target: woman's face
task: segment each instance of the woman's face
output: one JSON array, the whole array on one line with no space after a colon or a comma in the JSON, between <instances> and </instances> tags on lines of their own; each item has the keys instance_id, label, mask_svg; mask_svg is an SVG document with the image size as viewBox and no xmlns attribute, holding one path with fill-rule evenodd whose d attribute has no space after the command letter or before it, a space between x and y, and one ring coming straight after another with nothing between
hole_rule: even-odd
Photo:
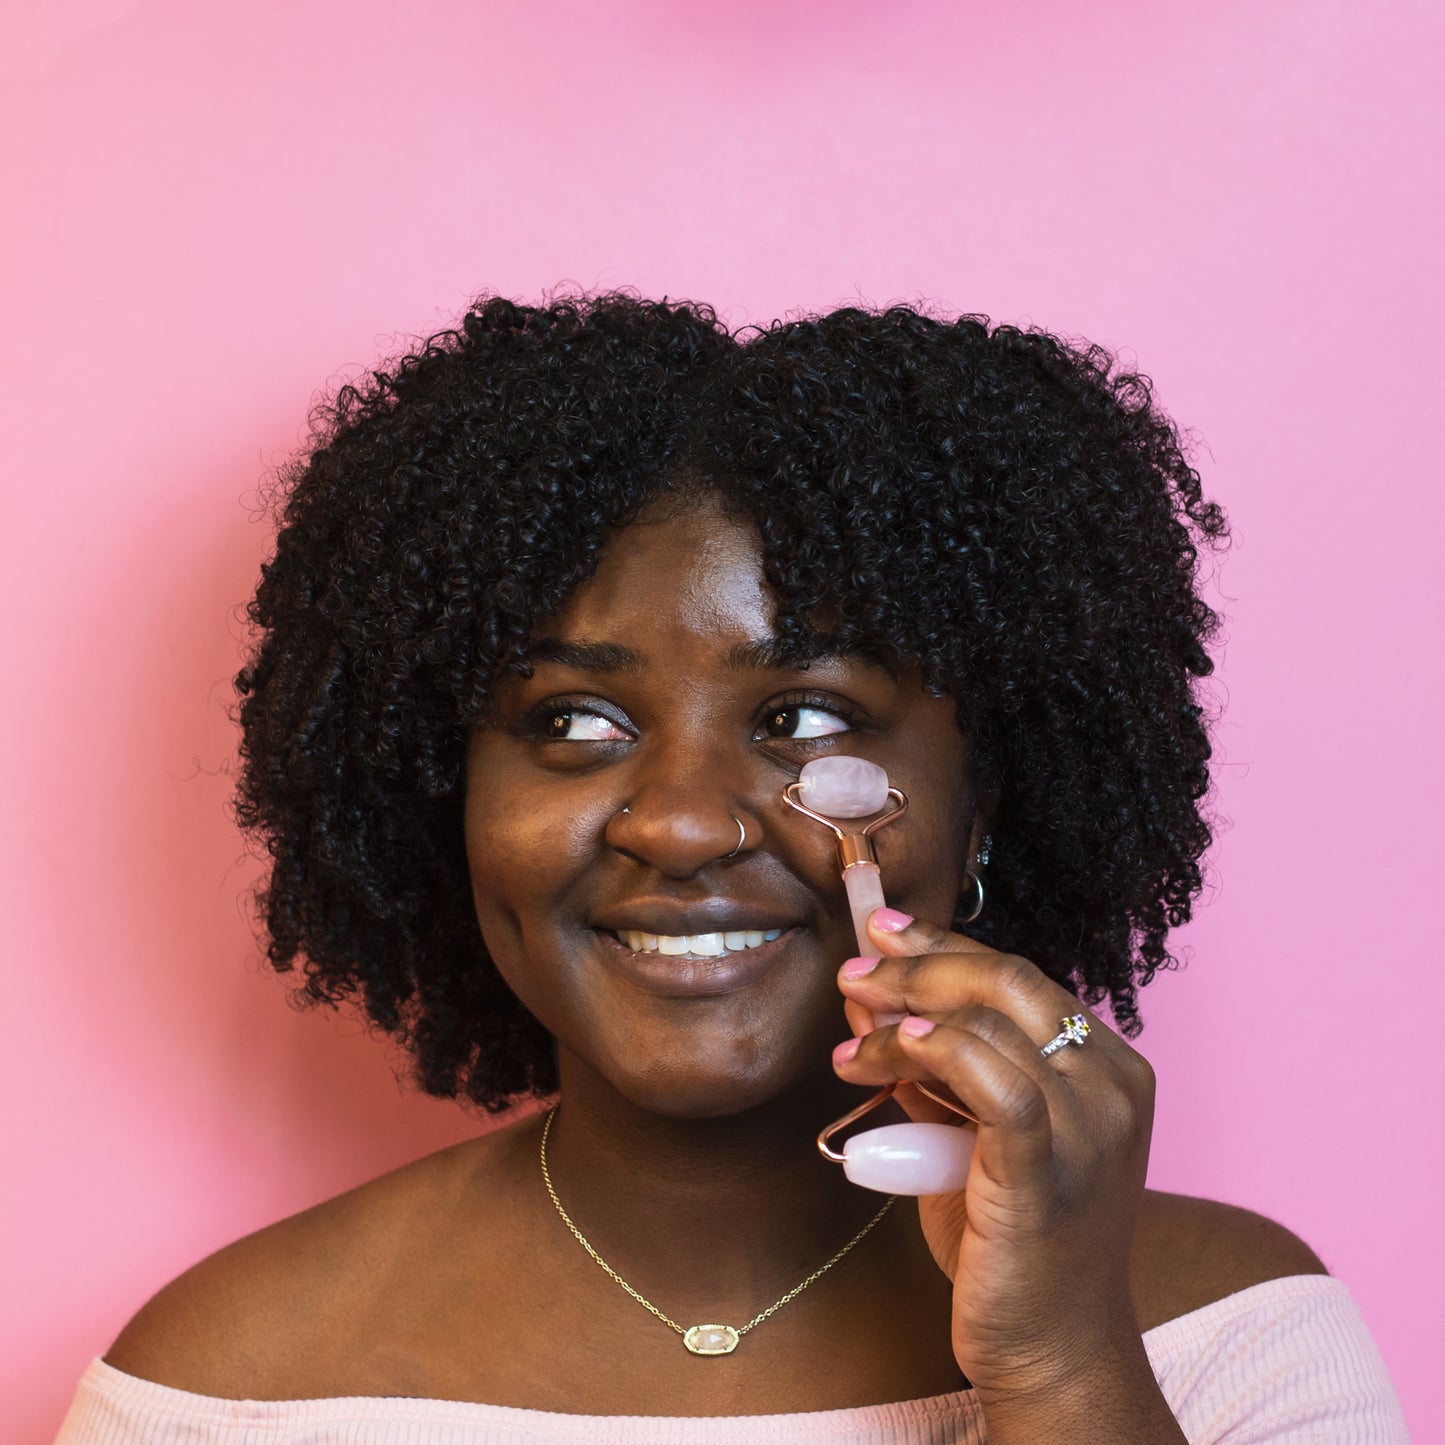
<instances>
[{"instance_id":1,"label":"woman's face","mask_svg":"<svg viewBox=\"0 0 1445 1445\"><path fill-rule=\"evenodd\" d=\"M916 673L896 677L854 655L821 656L805 668L782 665L771 646L773 610L754 530L705 502L649 512L613 539L596 574L533 639L533 675L504 677L497 688L495 723L472 736L467 765L466 836L477 913L489 952L520 999L559 1041L562 1070L590 1069L637 1106L674 1117L717 1117L753 1108L810 1079L831 1079L830 1049L848 1034L834 973L856 948L831 832L783 804L782 790L811 759L839 753L868 757L909 795L910 812L876 837L889 904L939 922L951 919L975 831L968 747L956 724L953 701L925 694Z\"/></svg>"}]
</instances>

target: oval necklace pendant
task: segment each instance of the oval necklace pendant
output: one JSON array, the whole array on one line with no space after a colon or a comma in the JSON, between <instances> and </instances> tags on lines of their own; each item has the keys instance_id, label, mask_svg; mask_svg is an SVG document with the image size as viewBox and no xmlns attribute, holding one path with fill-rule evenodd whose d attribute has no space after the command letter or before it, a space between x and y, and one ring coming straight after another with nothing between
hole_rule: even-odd
<instances>
[{"instance_id":1,"label":"oval necklace pendant","mask_svg":"<svg viewBox=\"0 0 1445 1445\"><path fill-rule=\"evenodd\" d=\"M740 1339L740 1331L728 1325L704 1324L691 1327L683 1334L683 1343L692 1354L703 1356L715 1356L729 1354L737 1347Z\"/></svg>"}]
</instances>

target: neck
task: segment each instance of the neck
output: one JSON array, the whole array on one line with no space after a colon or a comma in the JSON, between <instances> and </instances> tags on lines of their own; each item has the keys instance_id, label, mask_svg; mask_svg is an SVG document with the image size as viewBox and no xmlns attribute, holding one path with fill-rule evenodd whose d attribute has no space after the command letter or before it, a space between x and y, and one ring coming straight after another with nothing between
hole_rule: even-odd
<instances>
[{"instance_id":1,"label":"neck","mask_svg":"<svg viewBox=\"0 0 1445 1445\"><path fill-rule=\"evenodd\" d=\"M549 1136L549 1168L561 1203L593 1248L633 1286L670 1312L700 1309L699 1318L715 1318L726 1307L746 1319L811 1273L855 1234L884 1203L884 1197L851 1185L839 1167L821 1158L813 1142L820 1128L855 1104L858 1093L828 1075L807 1081L765 1107L718 1119L669 1118L632 1105L584 1065L564 1054L561 1060L562 1101Z\"/></svg>"}]
</instances>

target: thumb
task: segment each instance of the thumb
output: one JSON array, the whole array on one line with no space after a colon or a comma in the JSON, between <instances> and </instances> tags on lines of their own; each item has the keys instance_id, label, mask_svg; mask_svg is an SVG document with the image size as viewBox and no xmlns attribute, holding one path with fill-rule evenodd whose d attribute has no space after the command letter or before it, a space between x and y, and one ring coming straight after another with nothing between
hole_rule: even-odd
<instances>
[{"instance_id":1,"label":"thumb","mask_svg":"<svg viewBox=\"0 0 1445 1445\"><path fill-rule=\"evenodd\" d=\"M868 919L868 935L883 956L907 956L938 953L976 951L980 946L972 940L889 907L873 910Z\"/></svg>"}]
</instances>

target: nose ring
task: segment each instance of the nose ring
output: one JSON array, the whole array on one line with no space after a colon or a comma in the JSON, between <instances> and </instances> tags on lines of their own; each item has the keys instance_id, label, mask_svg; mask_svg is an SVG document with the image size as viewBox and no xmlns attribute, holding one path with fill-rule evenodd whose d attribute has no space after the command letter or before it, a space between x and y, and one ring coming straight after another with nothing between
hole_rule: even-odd
<instances>
[{"instance_id":1,"label":"nose ring","mask_svg":"<svg viewBox=\"0 0 1445 1445\"><path fill-rule=\"evenodd\" d=\"M730 818L738 825L740 833L739 841L730 852L722 856L723 860L731 859L737 856L745 845L747 840L746 829L742 821L735 815L729 813Z\"/></svg>"}]
</instances>

